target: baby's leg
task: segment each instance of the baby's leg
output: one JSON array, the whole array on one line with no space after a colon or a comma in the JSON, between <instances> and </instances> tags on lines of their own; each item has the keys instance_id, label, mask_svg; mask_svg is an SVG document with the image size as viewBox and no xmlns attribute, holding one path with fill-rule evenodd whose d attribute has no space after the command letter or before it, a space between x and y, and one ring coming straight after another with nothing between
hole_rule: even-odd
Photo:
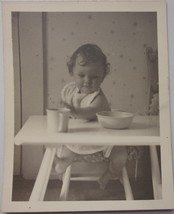
<instances>
[{"instance_id":1,"label":"baby's leg","mask_svg":"<svg viewBox=\"0 0 174 214\"><path fill-rule=\"evenodd\" d=\"M116 177L121 178L122 172L122 170L124 166L126 163L128 157L127 150L126 146L117 146L117 147L115 146L112 151L110 157L110 159L109 170L114 177Z\"/></svg>"},{"instance_id":2,"label":"baby's leg","mask_svg":"<svg viewBox=\"0 0 174 214\"><path fill-rule=\"evenodd\" d=\"M103 189L105 188L108 182L111 178L118 178L120 179L122 174L122 170L125 164L126 164L127 158L127 150L125 146L114 146L112 150L109 158L110 160L108 167L108 168L99 180L100 188Z\"/></svg>"},{"instance_id":3,"label":"baby's leg","mask_svg":"<svg viewBox=\"0 0 174 214\"><path fill-rule=\"evenodd\" d=\"M62 174L66 171L67 167L71 164L76 156L76 154L70 150L65 146L63 146L62 149L61 153L61 157L57 157L56 155L55 159L54 164L55 162L55 170L58 174Z\"/></svg>"}]
</instances>

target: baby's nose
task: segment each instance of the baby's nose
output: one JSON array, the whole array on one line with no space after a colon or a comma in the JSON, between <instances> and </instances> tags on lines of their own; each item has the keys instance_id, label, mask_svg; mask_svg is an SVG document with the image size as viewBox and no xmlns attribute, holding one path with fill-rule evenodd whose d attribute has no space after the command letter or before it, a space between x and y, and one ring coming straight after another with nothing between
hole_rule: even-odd
<instances>
[{"instance_id":1,"label":"baby's nose","mask_svg":"<svg viewBox=\"0 0 174 214\"><path fill-rule=\"evenodd\" d=\"M85 77L84 83L85 82L86 83L90 83L91 79L90 77Z\"/></svg>"}]
</instances>

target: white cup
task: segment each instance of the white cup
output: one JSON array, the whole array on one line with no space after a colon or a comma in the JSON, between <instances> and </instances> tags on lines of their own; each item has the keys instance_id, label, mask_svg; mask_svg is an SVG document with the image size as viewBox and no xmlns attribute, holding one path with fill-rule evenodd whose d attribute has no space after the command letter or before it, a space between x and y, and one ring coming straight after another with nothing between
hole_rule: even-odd
<instances>
[{"instance_id":1,"label":"white cup","mask_svg":"<svg viewBox=\"0 0 174 214\"><path fill-rule=\"evenodd\" d=\"M58 115L59 121L58 128L58 132L68 132L69 117L70 115L70 109L66 108L62 108L58 110Z\"/></svg>"},{"instance_id":2,"label":"white cup","mask_svg":"<svg viewBox=\"0 0 174 214\"><path fill-rule=\"evenodd\" d=\"M56 109L48 109L46 110L47 114L47 127L48 131L52 132L56 132L58 131L59 119L58 114L58 110Z\"/></svg>"},{"instance_id":3,"label":"white cup","mask_svg":"<svg viewBox=\"0 0 174 214\"><path fill-rule=\"evenodd\" d=\"M66 108L61 108L59 109L48 109L46 110L47 114L47 128L49 132L68 132L68 128L70 112L70 109Z\"/></svg>"}]
</instances>

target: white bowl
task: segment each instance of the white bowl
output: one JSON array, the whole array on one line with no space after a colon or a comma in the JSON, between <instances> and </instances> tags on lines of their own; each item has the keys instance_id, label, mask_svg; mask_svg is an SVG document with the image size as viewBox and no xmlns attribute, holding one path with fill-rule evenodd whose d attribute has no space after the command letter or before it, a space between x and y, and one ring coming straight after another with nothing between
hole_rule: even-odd
<instances>
[{"instance_id":1,"label":"white bowl","mask_svg":"<svg viewBox=\"0 0 174 214\"><path fill-rule=\"evenodd\" d=\"M103 112L99 112L96 114L99 122L104 128L115 129L125 129L129 128L132 122L134 115L133 113L117 111L101 111Z\"/></svg>"}]
</instances>

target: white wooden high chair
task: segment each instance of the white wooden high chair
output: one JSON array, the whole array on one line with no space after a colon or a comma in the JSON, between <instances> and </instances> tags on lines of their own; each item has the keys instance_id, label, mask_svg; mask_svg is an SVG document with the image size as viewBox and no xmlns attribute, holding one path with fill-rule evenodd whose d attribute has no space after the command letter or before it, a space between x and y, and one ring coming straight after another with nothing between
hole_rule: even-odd
<instances>
[{"instance_id":1,"label":"white wooden high chair","mask_svg":"<svg viewBox=\"0 0 174 214\"><path fill-rule=\"evenodd\" d=\"M53 161L56 153L57 147L53 147L56 145L58 140L59 144L63 143L62 140L67 143L71 143L72 142L70 138L71 134L66 136L66 139L62 139L60 134L57 140L57 135L53 136L45 134L44 138L37 132L41 133L45 130L46 122L44 116L32 116L27 122L23 128L18 134L15 138L16 145L21 145L22 143L29 142L35 143L36 140L42 144L46 143L46 148L44 156L36 179L29 201L40 201L44 200L44 198L51 172ZM137 130L138 138L134 138L136 142L134 143L137 145L149 145L149 150L151 167L152 185L153 187L154 199L161 199L162 195L160 167L157 152L156 145L160 145L160 142L158 142L159 128L158 120L153 124L152 117L142 116L148 120L148 124L145 123L145 127ZM93 166L97 164L97 169L102 169L103 171L104 162L101 162L101 164L97 163L89 163L88 168L86 171L83 167L83 172L86 172L85 177L82 175L74 177L72 172L73 170L73 164L67 168L66 172L63 176L62 186L59 200L67 200L68 198L69 185L71 180L88 180L86 181L94 180L98 180L101 173L95 173L95 175L90 173ZM148 70L151 75L149 75L151 80L149 94L151 94L150 102L150 109L149 114L157 114L159 109L158 108L158 101L157 72L152 74L152 70L154 73L154 68L158 68L154 65L154 61L156 64L155 52L150 48L147 49L148 66ZM127 170L125 165L122 170L122 183L124 188L126 200L134 200L132 189L129 181L128 174ZM101 136L101 141L106 142L109 137L110 136L108 132L99 132ZM109 139L111 143L115 143L115 139L117 142L117 146L122 145L123 142L116 138L119 135L113 133L114 139ZM40 130L36 132L33 132L34 137L30 138L31 128L32 126L40 127ZM74 143L81 142L81 138L77 133ZM137 126L133 129L128 130L126 137L133 131L135 137L134 131L136 130ZM149 140L147 144L141 136L145 134ZM85 137L84 141L87 143L88 142L87 135L81 135ZM94 143L95 136L88 136ZM148 135L155 136L154 140L149 139ZM128 147L133 147L132 143L128 142ZM51 146L47 143L51 140ZM124 142L124 145L127 145L127 142ZM149 128L149 118L150 120L150 126ZM140 120L137 124L139 125ZM84 127L86 127L84 123Z\"/></svg>"},{"instance_id":2,"label":"white wooden high chair","mask_svg":"<svg viewBox=\"0 0 174 214\"><path fill-rule=\"evenodd\" d=\"M146 51L148 70L150 78L150 87L149 91L150 99L149 98L150 109L149 114L158 114L158 105L157 101L158 91L158 87L157 82L158 82L157 55L157 51L153 51L153 49L151 48L147 48ZM154 198L156 199L160 199L161 197L161 185L159 161L157 160L156 147L150 146L151 167L152 175L152 181L154 194ZM79 176L73 177L72 173L73 164L66 169L66 171L63 176L62 182L62 186L59 200L66 200L68 199L68 195L70 183L71 180L91 181L98 180L100 176L85 175L84 177L83 175ZM122 182L125 194L125 199L128 200L134 200L133 192L130 183L127 170L126 165L125 165L122 170ZM92 163L91 166L92 168Z\"/></svg>"}]
</instances>

